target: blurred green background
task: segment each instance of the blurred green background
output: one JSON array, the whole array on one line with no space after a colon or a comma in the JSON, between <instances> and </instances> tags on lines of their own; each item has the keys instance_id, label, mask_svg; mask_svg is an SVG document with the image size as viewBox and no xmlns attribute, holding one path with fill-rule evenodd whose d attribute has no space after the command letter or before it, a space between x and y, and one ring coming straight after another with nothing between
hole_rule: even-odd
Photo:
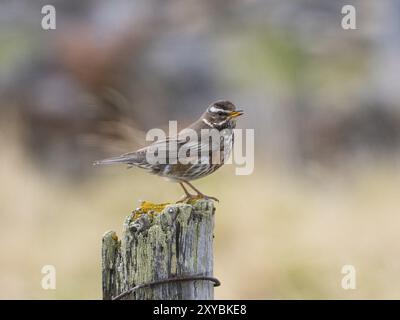
<instances>
[{"instance_id":1,"label":"blurred green background","mask_svg":"<svg viewBox=\"0 0 400 320\"><path fill-rule=\"evenodd\" d=\"M166 127L168 120L177 120L181 128L198 117L210 102L227 98L245 110L246 115L239 120L239 127L255 129L255 172L248 176L236 176L234 165L227 165L214 174L195 183L204 193L218 197L215 237L215 274L223 284L215 290L217 299L295 299L400 298L399 142L400 136L400 0L321 1L257 0L236 1L120 0L52 1L57 13L57 30L46 31L41 28L41 9L48 1L0 1L0 263L0 299L101 299L100 249L102 234L111 228L120 234L124 218L143 200L158 202L176 201L181 195L180 187L136 169L127 170L123 167L92 168L91 161L132 150L144 144L144 132L155 127ZM42 290L41 267L50 264L57 269L57 290ZM343 30L341 9L344 4L354 4L357 15L357 30ZM342 290L342 266L351 264L357 269L356 290Z\"/></svg>"}]
</instances>

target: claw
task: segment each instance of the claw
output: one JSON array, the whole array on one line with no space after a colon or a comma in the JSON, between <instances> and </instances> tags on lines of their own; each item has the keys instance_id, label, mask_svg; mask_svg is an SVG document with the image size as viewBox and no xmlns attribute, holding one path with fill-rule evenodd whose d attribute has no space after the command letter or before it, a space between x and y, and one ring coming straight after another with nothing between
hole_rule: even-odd
<instances>
[{"instance_id":1,"label":"claw","mask_svg":"<svg viewBox=\"0 0 400 320\"><path fill-rule=\"evenodd\" d=\"M217 198L210 196L205 195L188 182L187 181L183 181L179 183L183 189L185 193L185 196L184 196L176 202L179 203L186 202L190 202L194 203L197 200L202 199L211 200L219 202L219 201ZM188 192L183 183L183 182L190 186L190 188L198 194L194 195Z\"/></svg>"},{"instance_id":2,"label":"claw","mask_svg":"<svg viewBox=\"0 0 400 320\"><path fill-rule=\"evenodd\" d=\"M211 196L203 195L201 195L203 199L217 201L215 202L219 202L219 199L215 197Z\"/></svg>"},{"instance_id":3,"label":"claw","mask_svg":"<svg viewBox=\"0 0 400 320\"><path fill-rule=\"evenodd\" d=\"M199 198L195 195L188 194L183 196L175 203L183 203L194 202Z\"/></svg>"},{"instance_id":4,"label":"claw","mask_svg":"<svg viewBox=\"0 0 400 320\"><path fill-rule=\"evenodd\" d=\"M209 196L203 194L191 195L193 194L188 194L183 196L181 196L183 197L176 202L179 203L193 203L201 199L212 200L218 202L220 201L215 197Z\"/></svg>"}]
</instances>

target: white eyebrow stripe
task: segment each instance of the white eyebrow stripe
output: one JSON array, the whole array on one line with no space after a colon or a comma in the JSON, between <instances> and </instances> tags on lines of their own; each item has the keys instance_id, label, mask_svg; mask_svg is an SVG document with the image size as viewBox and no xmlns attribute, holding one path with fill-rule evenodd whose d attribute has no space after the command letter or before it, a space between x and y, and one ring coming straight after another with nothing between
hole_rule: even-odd
<instances>
[{"instance_id":1,"label":"white eyebrow stripe","mask_svg":"<svg viewBox=\"0 0 400 320\"><path fill-rule=\"evenodd\" d=\"M227 114L231 112L223 109L217 108L213 106L212 105L209 109L209 112L214 113L223 112L221 113L225 113Z\"/></svg>"},{"instance_id":2,"label":"white eyebrow stripe","mask_svg":"<svg viewBox=\"0 0 400 320\"><path fill-rule=\"evenodd\" d=\"M207 119L203 118L202 121L207 125L212 128L214 128L214 127Z\"/></svg>"}]
</instances>

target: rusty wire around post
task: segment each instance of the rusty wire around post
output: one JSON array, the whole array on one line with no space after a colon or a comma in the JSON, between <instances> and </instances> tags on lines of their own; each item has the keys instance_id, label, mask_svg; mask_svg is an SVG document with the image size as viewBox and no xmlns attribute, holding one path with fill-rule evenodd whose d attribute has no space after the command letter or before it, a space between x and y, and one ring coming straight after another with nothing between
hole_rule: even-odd
<instances>
[{"instance_id":1,"label":"rusty wire around post","mask_svg":"<svg viewBox=\"0 0 400 320\"><path fill-rule=\"evenodd\" d=\"M114 297L110 300L119 300L139 289L148 287L156 285L169 283L173 282L194 281L199 280L210 281L214 283L214 287L217 287L221 285L221 283L217 278L209 276L201 275L189 275L187 276L182 276L165 279L153 281L141 284L129 289Z\"/></svg>"}]
</instances>

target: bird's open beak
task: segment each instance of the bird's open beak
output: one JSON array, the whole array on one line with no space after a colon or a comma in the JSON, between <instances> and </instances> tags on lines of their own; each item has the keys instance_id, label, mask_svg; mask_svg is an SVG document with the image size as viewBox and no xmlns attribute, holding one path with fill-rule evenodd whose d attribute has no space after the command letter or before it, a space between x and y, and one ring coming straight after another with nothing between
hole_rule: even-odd
<instances>
[{"instance_id":1,"label":"bird's open beak","mask_svg":"<svg viewBox=\"0 0 400 320\"><path fill-rule=\"evenodd\" d=\"M233 111L229 114L229 118L235 118L240 116L244 114L245 113L241 110L236 110L238 111Z\"/></svg>"}]
</instances>

